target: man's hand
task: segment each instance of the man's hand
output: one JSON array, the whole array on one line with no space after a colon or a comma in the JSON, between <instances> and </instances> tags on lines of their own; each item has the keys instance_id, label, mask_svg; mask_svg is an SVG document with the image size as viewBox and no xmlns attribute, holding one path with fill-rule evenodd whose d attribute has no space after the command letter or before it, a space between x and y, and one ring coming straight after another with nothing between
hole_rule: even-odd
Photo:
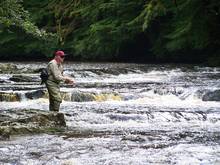
<instances>
[{"instance_id":1,"label":"man's hand","mask_svg":"<svg viewBox=\"0 0 220 165\"><path fill-rule=\"evenodd\" d=\"M74 85L74 80L72 78L68 77L66 77L65 82L65 83L70 85Z\"/></svg>"}]
</instances>

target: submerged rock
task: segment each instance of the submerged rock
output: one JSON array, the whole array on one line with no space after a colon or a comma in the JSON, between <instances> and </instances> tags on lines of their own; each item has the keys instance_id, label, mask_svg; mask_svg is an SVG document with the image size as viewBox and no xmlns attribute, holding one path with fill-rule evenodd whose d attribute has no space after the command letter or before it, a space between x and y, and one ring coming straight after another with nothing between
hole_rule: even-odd
<instances>
[{"instance_id":1,"label":"submerged rock","mask_svg":"<svg viewBox=\"0 0 220 165\"><path fill-rule=\"evenodd\" d=\"M217 90L208 92L204 95L203 94L202 100L205 101L220 101L220 90Z\"/></svg>"},{"instance_id":2,"label":"submerged rock","mask_svg":"<svg viewBox=\"0 0 220 165\"><path fill-rule=\"evenodd\" d=\"M0 78L0 83L2 83L6 82L6 81Z\"/></svg>"},{"instance_id":3,"label":"submerged rock","mask_svg":"<svg viewBox=\"0 0 220 165\"><path fill-rule=\"evenodd\" d=\"M45 133L50 132L59 131L63 130L66 126L65 118L63 113L59 113L47 111L37 110L29 110L23 109L25 110L11 110L1 111L0 114L0 139L7 139L12 135L20 134L35 133Z\"/></svg>"},{"instance_id":4,"label":"submerged rock","mask_svg":"<svg viewBox=\"0 0 220 165\"><path fill-rule=\"evenodd\" d=\"M145 142L145 141L144 137L142 137L139 135L124 135L121 140L124 141L129 140L127 141L141 142Z\"/></svg>"},{"instance_id":5,"label":"submerged rock","mask_svg":"<svg viewBox=\"0 0 220 165\"><path fill-rule=\"evenodd\" d=\"M36 90L38 91L34 91L26 93L25 92L25 97L29 99L36 99L46 97L46 91L44 90Z\"/></svg>"},{"instance_id":6,"label":"submerged rock","mask_svg":"<svg viewBox=\"0 0 220 165\"><path fill-rule=\"evenodd\" d=\"M15 82L33 82L33 78L28 76L22 75L14 75L10 78L8 79Z\"/></svg>"}]
</instances>

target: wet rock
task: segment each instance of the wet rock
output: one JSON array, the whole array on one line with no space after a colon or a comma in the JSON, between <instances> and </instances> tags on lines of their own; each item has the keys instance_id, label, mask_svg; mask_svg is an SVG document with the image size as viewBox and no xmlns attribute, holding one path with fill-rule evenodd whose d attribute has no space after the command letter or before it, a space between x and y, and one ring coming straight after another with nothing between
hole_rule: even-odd
<instances>
[{"instance_id":1,"label":"wet rock","mask_svg":"<svg viewBox=\"0 0 220 165\"><path fill-rule=\"evenodd\" d=\"M0 83L2 83L6 82L6 81L0 78Z\"/></svg>"},{"instance_id":2,"label":"wet rock","mask_svg":"<svg viewBox=\"0 0 220 165\"><path fill-rule=\"evenodd\" d=\"M14 75L10 78L8 79L15 82L33 82L33 78L28 76L22 75Z\"/></svg>"},{"instance_id":3,"label":"wet rock","mask_svg":"<svg viewBox=\"0 0 220 165\"><path fill-rule=\"evenodd\" d=\"M45 87L40 85L40 83L37 87L37 85L32 86L34 85L18 85L20 86L6 85L6 84L3 86L4 85L0 86L0 90L3 91L26 91L30 90L28 91L33 90L38 90L45 89Z\"/></svg>"},{"instance_id":4,"label":"wet rock","mask_svg":"<svg viewBox=\"0 0 220 165\"><path fill-rule=\"evenodd\" d=\"M42 152L36 152L32 151L34 152L30 152L26 155L28 155L32 157L37 159L44 155Z\"/></svg>"},{"instance_id":5,"label":"wet rock","mask_svg":"<svg viewBox=\"0 0 220 165\"><path fill-rule=\"evenodd\" d=\"M18 93L12 93L0 92L0 101L12 102L19 101L20 101L20 98Z\"/></svg>"},{"instance_id":6,"label":"wet rock","mask_svg":"<svg viewBox=\"0 0 220 165\"><path fill-rule=\"evenodd\" d=\"M94 98L93 94L89 93L78 92L74 92L73 94L72 92L71 101L81 102L92 101L94 100Z\"/></svg>"},{"instance_id":7,"label":"wet rock","mask_svg":"<svg viewBox=\"0 0 220 165\"><path fill-rule=\"evenodd\" d=\"M29 99L36 99L41 98L46 96L46 91L44 90L38 90L36 91L25 93L25 97Z\"/></svg>"},{"instance_id":8,"label":"wet rock","mask_svg":"<svg viewBox=\"0 0 220 165\"><path fill-rule=\"evenodd\" d=\"M80 102L93 101L94 99L93 95L88 93L78 92L61 92L61 96L63 100L68 101ZM46 91L44 95L43 96L43 97L48 98L49 98L49 95L47 91ZM41 95L40 93L39 91L39 95Z\"/></svg>"},{"instance_id":9,"label":"wet rock","mask_svg":"<svg viewBox=\"0 0 220 165\"><path fill-rule=\"evenodd\" d=\"M137 142L145 142L145 139L142 137L138 135L125 135L122 137L122 141L127 140Z\"/></svg>"},{"instance_id":10,"label":"wet rock","mask_svg":"<svg viewBox=\"0 0 220 165\"><path fill-rule=\"evenodd\" d=\"M210 91L203 95L202 100L205 101L220 101L220 90L216 90L214 91Z\"/></svg>"},{"instance_id":11,"label":"wet rock","mask_svg":"<svg viewBox=\"0 0 220 165\"><path fill-rule=\"evenodd\" d=\"M18 69L16 65L8 63L0 63L0 73L13 73L13 71L16 71Z\"/></svg>"},{"instance_id":12,"label":"wet rock","mask_svg":"<svg viewBox=\"0 0 220 165\"><path fill-rule=\"evenodd\" d=\"M97 101L101 101L114 100L118 100L118 101L122 100L121 96L119 94L115 93L100 93L90 92L86 92L74 91L71 95L71 96L66 93L62 94L64 99L64 100L69 101L80 102Z\"/></svg>"},{"instance_id":13,"label":"wet rock","mask_svg":"<svg viewBox=\"0 0 220 165\"><path fill-rule=\"evenodd\" d=\"M164 143L160 143L158 144L145 144L141 146L140 147L140 148L147 149L152 149L150 148L157 149L161 149L173 146L174 145L176 144L174 143L167 143L169 144ZM166 163L169 164L171 163Z\"/></svg>"},{"instance_id":14,"label":"wet rock","mask_svg":"<svg viewBox=\"0 0 220 165\"><path fill-rule=\"evenodd\" d=\"M170 87L164 87L160 88L154 89L154 93L156 94L163 95L172 94L177 96L182 94L184 92L183 89L181 89Z\"/></svg>"},{"instance_id":15,"label":"wet rock","mask_svg":"<svg viewBox=\"0 0 220 165\"><path fill-rule=\"evenodd\" d=\"M198 90L195 92L195 96L198 98L202 99L205 94L209 92L210 92L210 91L206 89L201 89L203 90Z\"/></svg>"},{"instance_id":16,"label":"wet rock","mask_svg":"<svg viewBox=\"0 0 220 165\"><path fill-rule=\"evenodd\" d=\"M23 109L25 110L13 110L1 111L0 114L1 118L0 123L0 137L5 138L3 139L9 138L10 135L22 134L33 133L45 133L59 131L63 130L66 126L65 118L63 113L59 113L46 111L38 110L27 110Z\"/></svg>"},{"instance_id":17,"label":"wet rock","mask_svg":"<svg viewBox=\"0 0 220 165\"><path fill-rule=\"evenodd\" d=\"M116 114L109 114L111 115L107 115L111 120L122 121L134 120L134 121L138 120L142 120L144 119L140 116L135 115L135 116L122 115Z\"/></svg>"},{"instance_id":18,"label":"wet rock","mask_svg":"<svg viewBox=\"0 0 220 165\"><path fill-rule=\"evenodd\" d=\"M0 73L9 74L14 74L12 73L16 74L23 73L21 74L26 73L36 73L36 69L34 69L30 67L25 67L27 66L23 67L17 67L17 66L16 64L8 63L0 63Z\"/></svg>"},{"instance_id":19,"label":"wet rock","mask_svg":"<svg viewBox=\"0 0 220 165\"><path fill-rule=\"evenodd\" d=\"M9 140L10 138L10 136L8 132L6 131L4 131L0 129L0 140Z\"/></svg>"}]
</instances>

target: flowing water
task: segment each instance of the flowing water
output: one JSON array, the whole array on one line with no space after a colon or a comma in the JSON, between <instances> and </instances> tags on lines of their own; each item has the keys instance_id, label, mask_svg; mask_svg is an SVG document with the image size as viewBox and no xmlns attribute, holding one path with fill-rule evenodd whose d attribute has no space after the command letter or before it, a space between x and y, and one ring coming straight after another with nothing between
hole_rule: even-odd
<instances>
[{"instance_id":1,"label":"flowing water","mask_svg":"<svg viewBox=\"0 0 220 165\"><path fill-rule=\"evenodd\" d=\"M72 164L81 165L125 165L130 164L135 165L158 164L220 164L220 101L213 99L205 100L205 95L210 92L214 92L220 90L220 68L214 68L195 66L151 65L142 64L104 63L66 63L64 73L75 77L76 86L62 85L61 91L65 93L66 98L61 105L61 110L65 115L67 126L67 130L62 133L13 136L10 140L4 141L0 141L0 164L16 165L39 165L43 164L48 165ZM16 82L10 79L13 75L12 73L4 74L0 74L0 91L5 93L16 94L17 100L4 100L1 102L0 111L15 109L17 110L26 108L39 109L48 111L48 100L43 97L27 97L27 93L45 90L45 86L39 85L39 73L26 73L21 75L30 76L32 81L26 82ZM35 69L46 66L46 63L16 63L17 69Z\"/></svg>"}]
</instances>

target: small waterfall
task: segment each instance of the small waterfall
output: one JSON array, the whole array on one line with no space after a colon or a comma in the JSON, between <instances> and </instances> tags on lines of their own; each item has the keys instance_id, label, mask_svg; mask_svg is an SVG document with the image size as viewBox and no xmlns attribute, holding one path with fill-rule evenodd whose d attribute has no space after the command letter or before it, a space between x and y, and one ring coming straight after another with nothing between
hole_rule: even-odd
<instances>
[{"instance_id":1,"label":"small waterfall","mask_svg":"<svg viewBox=\"0 0 220 165\"><path fill-rule=\"evenodd\" d=\"M19 92L20 101L27 101L27 98L25 93L23 92Z\"/></svg>"},{"instance_id":2,"label":"small waterfall","mask_svg":"<svg viewBox=\"0 0 220 165\"><path fill-rule=\"evenodd\" d=\"M11 92L13 93L5 92L0 92L0 101L13 102L20 101L21 99L18 93Z\"/></svg>"},{"instance_id":3,"label":"small waterfall","mask_svg":"<svg viewBox=\"0 0 220 165\"><path fill-rule=\"evenodd\" d=\"M102 92L104 93L90 92L82 92L78 91L68 92L62 91L61 94L63 100L68 101L81 102L96 101L100 102L105 101L115 100L116 101L122 101L123 98L118 94L116 93L108 93ZM3 93L5 92L0 92L0 101L5 101L9 102L20 101L35 100L41 98L48 98L48 94L47 91L43 90L36 90L38 91L27 92L29 91L24 92L26 91L19 92L21 91L15 92L11 92Z\"/></svg>"},{"instance_id":4,"label":"small waterfall","mask_svg":"<svg viewBox=\"0 0 220 165\"><path fill-rule=\"evenodd\" d=\"M68 101L82 102L95 101L99 101L97 102L106 101L113 100L117 101L121 101L122 99L120 95L116 93L108 93L102 92L104 93L90 92L86 92L74 91L76 92L72 92L71 95L71 100L65 100ZM66 93L65 95L69 95L71 93Z\"/></svg>"},{"instance_id":5,"label":"small waterfall","mask_svg":"<svg viewBox=\"0 0 220 165\"><path fill-rule=\"evenodd\" d=\"M110 93L111 94L100 94L94 95L94 99L95 97L94 101L100 101L98 102L103 101L109 101L113 100L118 101L122 101L121 95L120 97L118 94L114 94Z\"/></svg>"}]
</instances>

